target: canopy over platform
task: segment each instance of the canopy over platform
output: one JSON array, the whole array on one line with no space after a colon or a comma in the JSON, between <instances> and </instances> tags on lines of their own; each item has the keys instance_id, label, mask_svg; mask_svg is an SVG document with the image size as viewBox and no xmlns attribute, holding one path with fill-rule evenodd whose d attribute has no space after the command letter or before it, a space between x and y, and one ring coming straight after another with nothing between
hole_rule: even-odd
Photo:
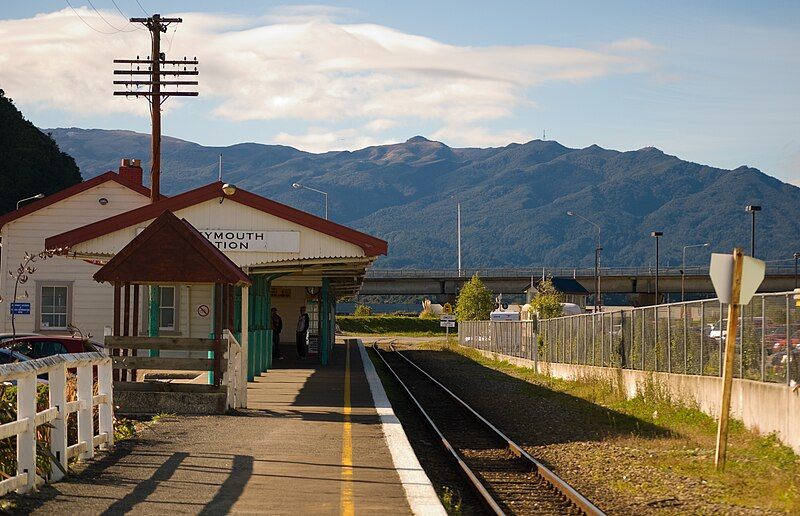
<instances>
[{"instance_id":1,"label":"canopy over platform","mask_svg":"<svg viewBox=\"0 0 800 516\"><path fill-rule=\"evenodd\" d=\"M193 284L206 284L251 285L250 278L220 250L198 232L188 221L179 219L169 211L165 211L132 240L99 270L93 276L97 282L144 284L166 284L170 283Z\"/></svg>"}]
</instances>

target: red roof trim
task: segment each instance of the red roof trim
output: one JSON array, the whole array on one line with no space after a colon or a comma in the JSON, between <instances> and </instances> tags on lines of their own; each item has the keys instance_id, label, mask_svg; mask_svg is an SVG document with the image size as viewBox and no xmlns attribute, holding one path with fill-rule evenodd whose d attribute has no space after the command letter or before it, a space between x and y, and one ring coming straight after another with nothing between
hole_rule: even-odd
<instances>
[{"instance_id":1,"label":"red roof trim","mask_svg":"<svg viewBox=\"0 0 800 516\"><path fill-rule=\"evenodd\" d=\"M222 197L222 182L216 182L106 219L47 238L45 244L47 249L69 248L82 242L156 218L165 211L177 211L213 199ZM387 251L387 243L383 240L243 190L237 189L236 193L226 199L236 202L351 243L362 248L367 256L385 255Z\"/></svg>"},{"instance_id":2,"label":"red roof trim","mask_svg":"<svg viewBox=\"0 0 800 516\"><path fill-rule=\"evenodd\" d=\"M136 192L148 197L150 196L150 189L138 184L132 182L122 177L113 171L109 171L102 174L54 193L48 196L30 203L18 209L0 216L0 228L8 223L73 196L105 183L109 181L113 181Z\"/></svg>"}]
</instances>

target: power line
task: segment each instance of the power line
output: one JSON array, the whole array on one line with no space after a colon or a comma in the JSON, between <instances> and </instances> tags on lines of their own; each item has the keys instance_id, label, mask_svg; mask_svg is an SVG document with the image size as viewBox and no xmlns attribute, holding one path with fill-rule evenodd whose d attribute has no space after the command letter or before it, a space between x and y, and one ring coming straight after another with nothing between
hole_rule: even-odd
<instances>
[{"instance_id":1,"label":"power line","mask_svg":"<svg viewBox=\"0 0 800 516\"><path fill-rule=\"evenodd\" d=\"M122 17L126 20L128 20L128 16L123 12L115 0L111 0L111 1L115 7ZM145 30L144 28L138 25L133 25L135 29L140 30ZM131 22L127 21L128 25L132 25Z\"/></svg>"},{"instance_id":2,"label":"power line","mask_svg":"<svg viewBox=\"0 0 800 516\"><path fill-rule=\"evenodd\" d=\"M95 12L105 23L118 32L132 32L137 29L124 30L117 27L109 22L100 12L93 4L91 0L86 0Z\"/></svg>"},{"instance_id":3,"label":"power line","mask_svg":"<svg viewBox=\"0 0 800 516\"><path fill-rule=\"evenodd\" d=\"M175 25L172 36L168 41L168 47L166 53L169 53L171 50L172 44L174 40L178 27L178 25Z\"/></svg>"},{"instance_id":4,"label":"power line","mask_svg":"<svg viewBox=\"0 0 800 516\"><path fill-rule=\"evenodd\" d=\"M140 4L139 0L135 0L138 5L142 11L145 16L149 16L148 12L143 8L141 2Z\"/></svg>"},{"instance_id":5,"label":"power line","mask_svg":"<svg viewBox=\"0 0 800 516\"><path fill-rule=\"evenodd\" d=\"M114 32L108 32L97 29L87 22L77 11L71 3L70 0L66 0L66 2L77 17L88 27L92 30L101 34L110 35L116 34Z\"/></svg>"}]
</instances>

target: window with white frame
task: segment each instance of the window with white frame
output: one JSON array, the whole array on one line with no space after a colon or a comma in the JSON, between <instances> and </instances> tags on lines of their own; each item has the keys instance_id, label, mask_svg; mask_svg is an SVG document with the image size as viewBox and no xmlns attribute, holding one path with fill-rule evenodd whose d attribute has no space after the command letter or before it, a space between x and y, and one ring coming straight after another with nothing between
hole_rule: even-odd
<instances>
[{"instance_id":1,"label":"window with white frame","mask_svg":"<svg viewBox=\"0 0 800 516\"><path fill-rule=\"evenodd\" d=\"M44 283L40 285L39 298L40 302L39 317L39 329L45 330L50 329L66 329L69 321L69 285L53 285Z\"/></svg>"},{"instance_id":2,"label":"window with white frame","mask_svg":"<svg viewBox=\"0 0 800 516\"><path fill-rule=\"evenodd\" d=\"M159 309L159 329L166 331L175 331L176 302L175 304L176 290L174 286L161 286L159 289L160 298Z\"/></svg>"}]
</instances>

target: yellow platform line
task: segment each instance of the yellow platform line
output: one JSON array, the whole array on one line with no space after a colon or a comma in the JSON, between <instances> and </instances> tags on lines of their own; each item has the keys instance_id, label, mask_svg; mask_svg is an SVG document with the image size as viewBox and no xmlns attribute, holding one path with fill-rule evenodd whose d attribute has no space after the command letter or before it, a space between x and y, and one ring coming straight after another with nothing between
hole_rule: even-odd
<instances>
[{"instance_id":1,"label":"yellow platform line","mask_svg":"<svg viewBox=\"0 0 800 516\"><path fill-rule=\"evenodd\" d=\"M353 483L352 440L351 409L350 361L350 345L349 340L345 342L346 357L345 361L344 392L343 409L344 419L342 439L342 471L341 512L343 515L350 516L354 515Z\"/></svg>"}]
</instances>

